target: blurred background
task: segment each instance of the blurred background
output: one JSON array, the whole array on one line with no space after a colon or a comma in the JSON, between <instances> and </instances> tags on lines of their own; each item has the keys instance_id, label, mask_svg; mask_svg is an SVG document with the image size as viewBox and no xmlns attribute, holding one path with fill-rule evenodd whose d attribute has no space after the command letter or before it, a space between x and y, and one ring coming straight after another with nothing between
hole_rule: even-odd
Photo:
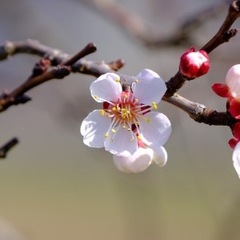
<instances>
[{"instance_id":1,"label":"blurred background","mask_svg":"<svg viewBox=\"0 0 240 240\"><path fill-rule=\"evenodd\" d=\"M130 175L120 172L113 166L111 154L101 149L90 149L83 144L79 129L81 122L90 111L99 107L89 95L89 86L95 78L85 75L73 74L63 80L55 80L46 83L28 92L33 100L27 104L11 108L0 114L0 146L14 136L20 138L20 144L10 151L7 159L0 161L0 240L64 240L69 239L160 240L173 240L177 239L192 240L239 240L240 214L240 182L232 164L232 151L227 143L231 136L230 130L225 127L212 127L194 122L184 112L164 102L158 108L169 117L173 126L173 132L166 146L169 157L167 164L163 169L153 165L146 171L136 175ZM166 81L175 74L178 68L179 58L184 51L192 46L161 48L149 48L136 38L130 36L119 26L85 0L0 0L0 41L35 39L48 46L60 49L70 54L75 54L89 42L94 42L99 50L86 58L97 62L103 60L107 62L121 58L127 63L120 72L134 76L144 68L149 68L159 73ZM136 14L159 35L168 36L177 31L181 23L213 4L224 2L220 0L171 0L120 0L116 1ZM223 82L227 71L233 64L240 63L240 38L238 34L234 39L216 49L211 55L211 70L207 75L185 85L180 94L192 100L197 101L213 109L224 110L226 101L214 95L210 86L216 82ZM12 90L28 77L38 57L21 54L0 63L0 90ZM192 33L193 45L200 48L214 35L225 18L228 6L226 5L217 15ZM233 26L239 28L239 21Z\"/></svg>"}]
</instances>

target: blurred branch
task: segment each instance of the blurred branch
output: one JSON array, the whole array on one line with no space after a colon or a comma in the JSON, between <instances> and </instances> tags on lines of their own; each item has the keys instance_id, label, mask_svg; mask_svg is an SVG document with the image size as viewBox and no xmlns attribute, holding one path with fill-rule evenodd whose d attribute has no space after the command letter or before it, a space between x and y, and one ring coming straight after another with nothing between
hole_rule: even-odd
<instances>
[{"instance_id":1,"label":"blurred branch","mask_svg":"<svg viewBox=\"0 0 240 240\"><path fill-rule=\"evenodd\" d=\"M13 138L10 140L2 146L0 148L0 158L6 158L7 154L9 151L10 150L17 144L18 144L19 140L17 138Z\"/></svg>"},{"instance_id":2,"label":"blurred branch","mask_svg":"<svg viewBox=\"0 0 240 240\"><path fill-rule=\"evenodd\" d=\"M192 40L193 32L199 28L211 18L215 17L216 15L226 7L230 0L226 0L216 4L209 6L190 17L178 26L174 32L174 33L167 37L161 36L157 33L155 28L153 29L146 25L142 18L128 9L118 3L114 0L79 0L83 3L88 5L101 12L103 15L108 17L109 19L117 24L131 36L139 40L147 46L150 47L157 47L159 48L177 46L181 45L184 46L191 45L193 41Z\"/></svg>"}]
</instances>

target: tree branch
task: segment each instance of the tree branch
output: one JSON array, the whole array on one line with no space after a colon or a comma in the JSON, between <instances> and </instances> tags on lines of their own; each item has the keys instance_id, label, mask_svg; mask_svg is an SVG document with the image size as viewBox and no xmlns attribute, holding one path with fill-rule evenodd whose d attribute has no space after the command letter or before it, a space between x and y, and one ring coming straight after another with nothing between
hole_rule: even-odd
<instances>
[{"instance_id":1,"label":"tree branch","mask_svg":"<svg viewBox=\"0 0 240 240\"><path fill-rule=\"evenodd\" d=\"M19 141L17 138L13 138L10 140L2 146L0 148L0 158L6 158L9 151L10 150L16 145L17 145Z\"/></svg>"},{"instance_id":2,"label":"tree branch","mask_svg":"<svg viewBox=\"0 0 240 240\"><path fill-rule=\"evenodd\" d=\"M60 50L53 48L47 46L42 44L35 40L29 39L25 41L7 41L0 46L0 61L5 60L11 56L13 56L16 54L30 54L42 57L50 60L52 66L56 66L65 62L72 57L68 54ZM83 58L72 64L72 71L90 75L97 77L107 72L117 71L124 66L124 61L121 59L107 63L103 62L97 63L93 61L89 61Z\"/></svg>"},{"instance_id":3,"label":"tree branch","mask_svg":"<svg viewBox=\"0 0 240 240\"><path fill-rule=\"evenodd\" d=\"M174 94L173 96L167 97L164 96L163 100L179 108L187 113L193 119L197 122L202 123L209 124L207 125L224 126L233 126L231 125L237 121L228 114L229 113L223 112L219 112L215 110L210 109L203 105L196 102L193 102L183 97L178 94Z\"/></svg>"}]
</instances>

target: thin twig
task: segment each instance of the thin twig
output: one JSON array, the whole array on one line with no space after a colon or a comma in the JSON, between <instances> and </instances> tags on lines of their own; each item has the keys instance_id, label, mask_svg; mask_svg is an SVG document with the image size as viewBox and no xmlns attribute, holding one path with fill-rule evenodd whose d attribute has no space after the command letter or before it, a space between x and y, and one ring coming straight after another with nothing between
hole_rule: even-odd
<instances>
[{"instance_id":1,"label":"thin twig","mask_svg":"<svg viewBox=\"0 0 240 240\"><path fill-rule=\"evenodd\" d=\"M42 44L35 40L29 39L25 41L7 41L0 46L0 61L8 59L8 58L17 54L30 54L38 56L50 60L52 66L56 66L60 64L63 64L71 58L72 56L58 49L52 48L48 46ZM104 61L99 62L90 61L82 58L77 61L71 66L73 72L78 72L84 74L91 75L97 77L107 72L117 71L124 66L124 62L122 59L118 59L109 63L105 63ZM95 52L93 45L92 47L92 51Z\"/></svg>"},{"instance_id":2,"label":"thin twig","mask_svg":"<svg viewBox=\"0 0 240 240\"><path fill-rule=\"evenodd\" d=\"M0 158L6 158L9 151L10 150L16 145L20 142L19 141L17 138L13 138L10 140L2 146L0 148Z\"/></svg>"},{"instance_id":3,"label":"thin twig","mask_svg":"<svg viewBox=\"0 0 240 240\"><path fill-rule=\"evenodd\" d=\"M230 5L228 13L226 18L222 25L216 34L207 44L202 47L202 50L204 50L209 53L222 44L229 41L229 40L237 34L237 29L230 29L232 25L240 15L240 2L239 0L235 0Z\"/></svg>"},{"instance_id":4,"label":"thin twig","mask_svg":"<svg viewBox=\"0 0 240 240\"><path fill-rule=\"evenodd\" d=\"M61 79L70 74L71 70L71 65L73 65L81 58L97 50L94 44L90 43L78 53L67 60L62 64L54 68L50 71L42 73L41 75L36 75L38 76L31 75L26 81L11 92L11 93L7 94L5 93L0 96L0 112L5 110L10 106L18 104L19 97L23 96L26 92L35 87L47 81L54 79Z\"/></svg>"}]
</instances>

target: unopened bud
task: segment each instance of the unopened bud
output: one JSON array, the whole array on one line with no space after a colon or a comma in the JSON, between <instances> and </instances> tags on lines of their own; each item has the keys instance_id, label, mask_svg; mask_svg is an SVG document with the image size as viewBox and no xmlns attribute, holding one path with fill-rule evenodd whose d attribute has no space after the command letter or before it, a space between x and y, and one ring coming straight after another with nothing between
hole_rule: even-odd
<instances>
[{"instance_id":1,"label":"unopened bud","mask_svg":"<svg viewBox=\"0 0 240 240\"><path fill-rule=\"evenodd\" d=\"M210 63L208 54L203 50L196 51L195 48L192 48L187 51L181 56L180 61L179 70L183 76L189 79L193 79L201 76L207 73L210 67Z\"/></svg>"}]
</instances>

